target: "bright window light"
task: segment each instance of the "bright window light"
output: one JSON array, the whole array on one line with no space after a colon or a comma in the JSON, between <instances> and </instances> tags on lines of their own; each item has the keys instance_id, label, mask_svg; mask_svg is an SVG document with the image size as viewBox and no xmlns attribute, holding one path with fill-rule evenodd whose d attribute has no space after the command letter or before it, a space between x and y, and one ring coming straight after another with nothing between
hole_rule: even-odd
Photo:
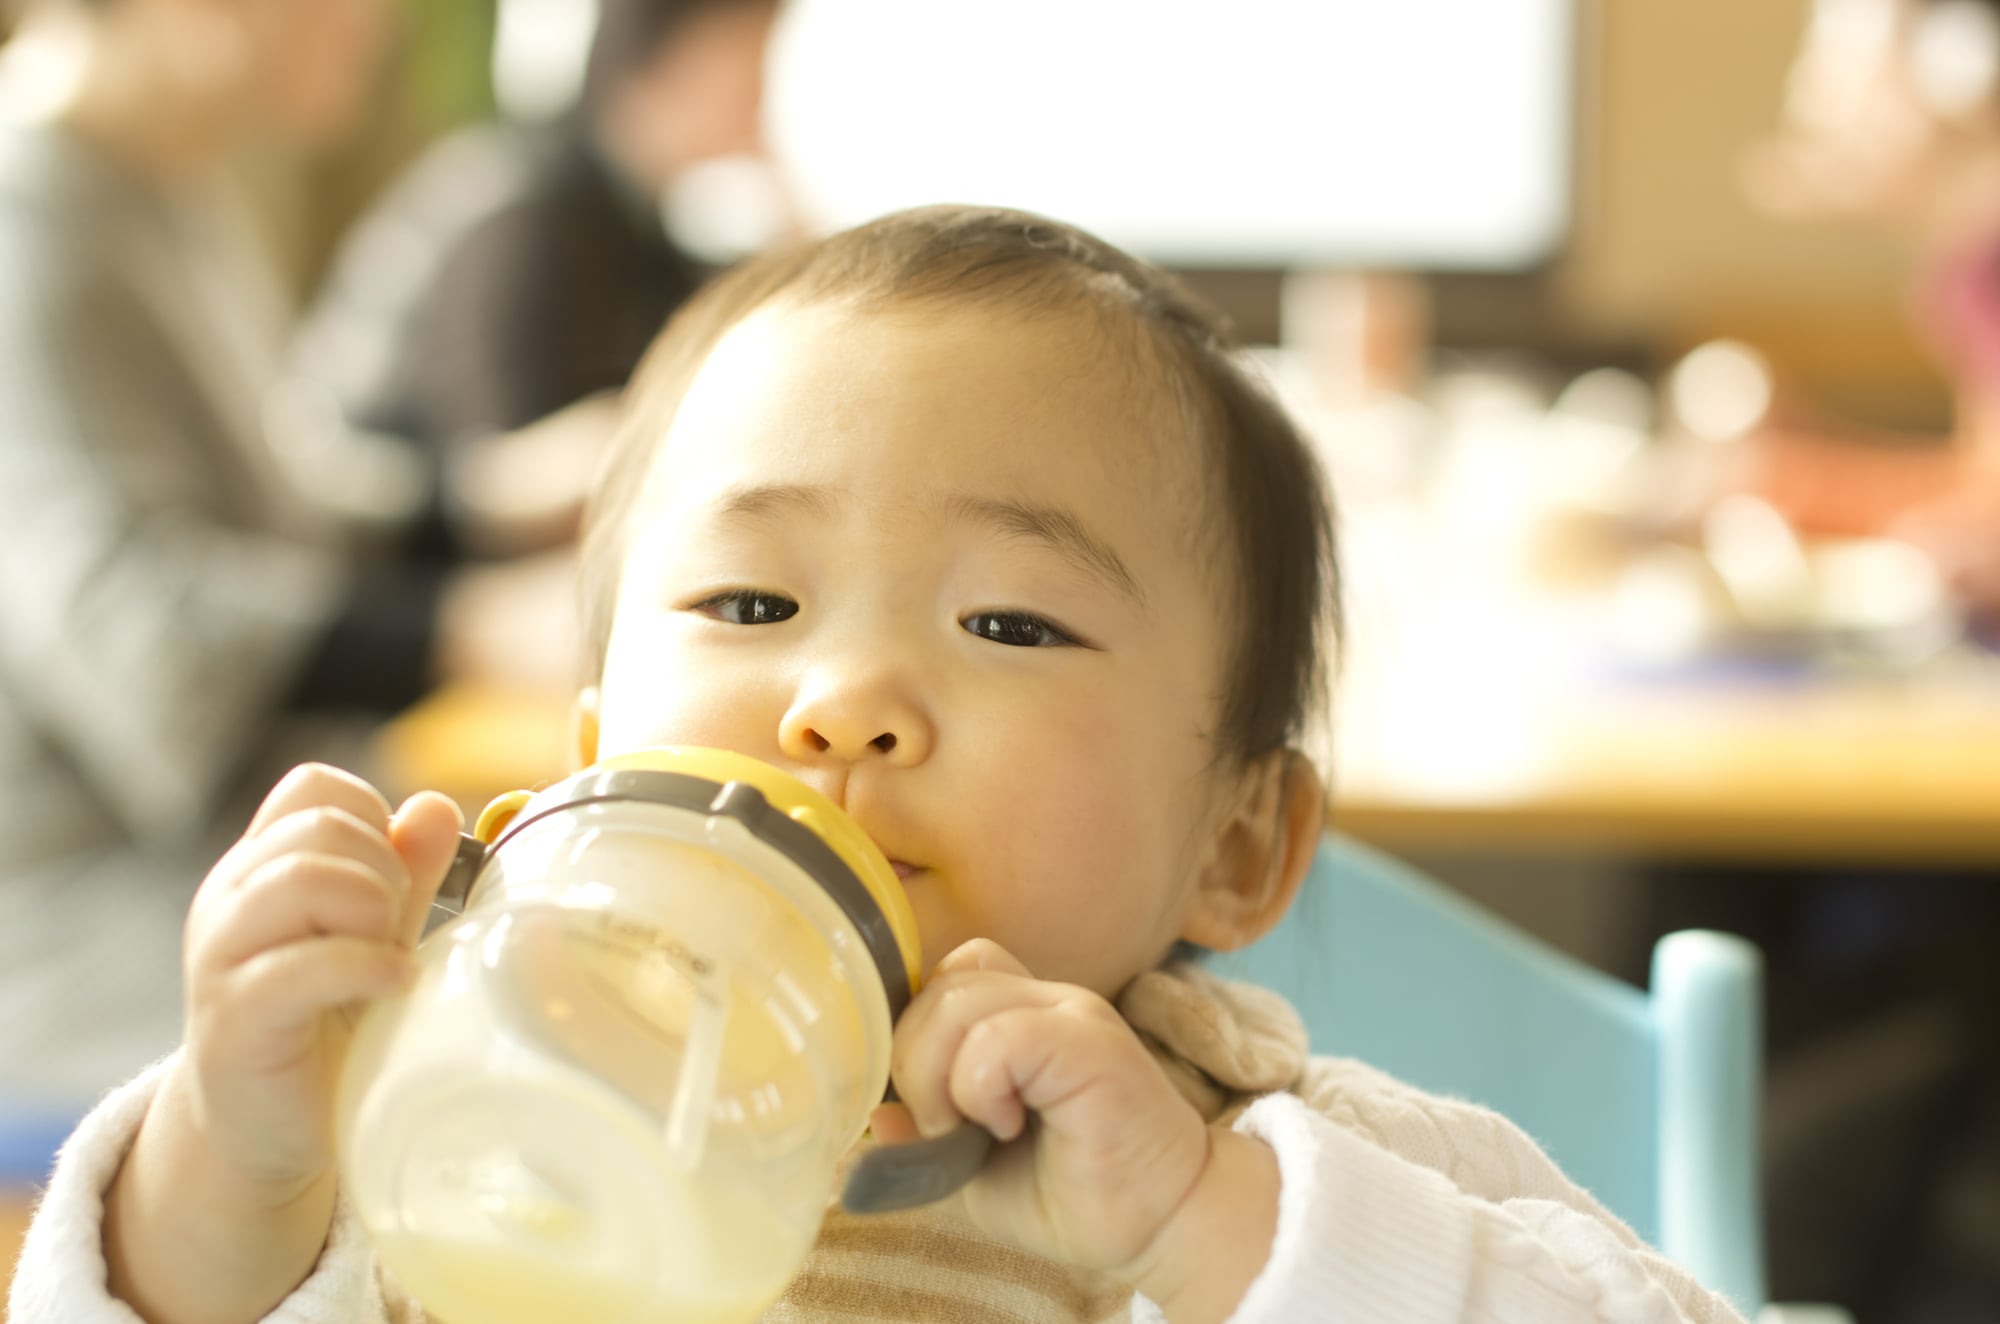
<instances>
[{"instance_id":1,"label":"bright window light","mask_svg":"<svg viewBox=\"0 0 2000 1324\"><path fill-rule=\"evenodd\" d=\"M949 200L1024 206L1081 224L1157 260L1195 265L1278 266L1315 264L1477 269L1514 269L1546 258L1562 238L1568 215L1574 0L1013 0L1001 7L960 0L790 0L773 53L769 114L772 141L814 222L837 227L905 206Z\"/></svg>"}]
</instances>

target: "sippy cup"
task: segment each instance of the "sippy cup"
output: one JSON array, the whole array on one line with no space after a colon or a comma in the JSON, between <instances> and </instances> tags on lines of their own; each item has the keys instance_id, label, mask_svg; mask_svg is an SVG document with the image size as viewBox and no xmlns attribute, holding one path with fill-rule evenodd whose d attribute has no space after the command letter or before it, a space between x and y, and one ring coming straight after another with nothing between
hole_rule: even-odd
<instances>
[{"instance_id":1,"label":"sippy cup","mask_svg":"<svg viewBox=\"0 0 2000 1324\"><path fill-rule=\"evenodd\" d=\"M770 766L726 751L668 747L611 758L540 792L506 795L487 808L440 895L464 909L424 939L412 989L370 1007L357 1024L336 1107L345 1188L385 1265L434 1316L454 1324L526 1324L560 1318L607 1324L740 1324L758 1317L799 1269L819 1229L838 1166L887 1088L892 1023L914 992L921 968L916 922L898 879L874 843L828 799ZM945 1195L977 1170L991 1137L970 1126L944 1139L870 1151L853 1169L843 1199L858 1211L906 1207Z\"/></svg>"}]
</instances>

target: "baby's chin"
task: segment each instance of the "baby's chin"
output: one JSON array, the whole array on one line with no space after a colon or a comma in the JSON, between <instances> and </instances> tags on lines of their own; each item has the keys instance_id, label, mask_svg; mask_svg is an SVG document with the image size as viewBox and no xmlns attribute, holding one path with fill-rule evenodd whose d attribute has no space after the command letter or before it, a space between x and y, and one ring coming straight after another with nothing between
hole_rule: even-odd
<instances>
[{"instance_id":1,"label":"baby's chin","mask_svg":"<svg viewBox=\"0 0 2000 1324\"><path fill-rule=\"evenodd\" d=\"M925 893L925 875L920 873L907 884L912 908L916 915L921 946L921 966L925 981L929 980L939 962L966 942L979 935L946 915L940 898Z\"/></svg>"},{"instance_id":2,"label":"baby's chin","mask_svg":"<svg viewBox=\"0 0 2000 1324\"><path fill-rule=\"evenodd\" d=\"M916 918L921 945L921 968L927 984L940 962L967 943L982 937L1000 946L1036 978L1090 987L1110 1000L1141 970L1115 971L1061 941L1059 916L984 916L968 914L960 907L949 879L940 871L918 866L906 877L898 870Z\"/></svg>"}]
</instances>

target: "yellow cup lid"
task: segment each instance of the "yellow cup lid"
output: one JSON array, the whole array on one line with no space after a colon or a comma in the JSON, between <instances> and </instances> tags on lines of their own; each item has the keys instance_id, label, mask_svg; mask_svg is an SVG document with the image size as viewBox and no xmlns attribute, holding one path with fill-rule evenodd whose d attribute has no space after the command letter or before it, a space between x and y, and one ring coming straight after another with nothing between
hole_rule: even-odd
<instances>
[{"instance_id":1,"label":"yellow cup lid","mask_svg":"<svg viewBox=\"0 0 2000 1324\"><path fill-rule=\"evenodd\" d=\"M811 872L854 919L875 955L896 1012L916 993L921 981L921 944L915 916L900 880L877 845L852 818L821 793L770 764L732 751L692 746L665 746L637 750L608 758L538 792L516 791L497 798L481 813L474 834L492 847L529 821L583 800L637 799L741 818L749 829ZM780 822L774 824L752 799L775 810ZM732 794L732 787L750 787L756 797ZM832 859L816 858L815 843L831 853Z\"/></svg>"}]
</instances>

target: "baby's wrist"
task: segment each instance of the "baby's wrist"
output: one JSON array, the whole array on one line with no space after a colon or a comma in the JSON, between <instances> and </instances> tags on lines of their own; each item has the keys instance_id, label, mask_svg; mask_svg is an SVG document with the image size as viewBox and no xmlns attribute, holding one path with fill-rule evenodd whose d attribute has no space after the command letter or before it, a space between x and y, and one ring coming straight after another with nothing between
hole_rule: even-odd
<instances>
[{"instance_id":1,"label":"baby's wrist","mask_svg":"<svg viewBox=\"0 0 2000 1324\"><path fill-rule=\"evenodd\" d=\"M233 1142L206 1101L186 1051L166 1076L141 1129L139 1142L169 1147L180 1170L212 1198L234 1211L253 1213L286 1209L334 1182L336 1173L331 1161L306 1167L253 1157Z\"/></svg>"},{"instance_id":2,"label":"baby's wrist","mask_svg":"<svg viewBox=\"0 0 2000 1324\"><path fill-rule=\"evenodd\" d=\"M1133 1286L1161 1309L1172 1324L1219 1324L1233 1313L1268 1260L1276 1233L1280 1176L1275 1153L1262 1141L1221 1126L1210 1126L1208 1158L1197 1181L1149 1247L1140 1271L1132 1277Z\"/></svg>"},{"instance_id":3,"label":"baby's wrist","mask_svg":"<svg viewBox=\"0 0 2000 1324\"><path fill-rule=\"evenodd\" d=\"M148 1319L168 1324L183 1320L263 1317L311 1272L331 1227L337 1185L333 1170L298 1180L276 1181L245 1170L216 1149L198 1122L184 1061L167 1073L106 1196L103 1238L109 1290Z\"/></svg>"}]
</instances>

